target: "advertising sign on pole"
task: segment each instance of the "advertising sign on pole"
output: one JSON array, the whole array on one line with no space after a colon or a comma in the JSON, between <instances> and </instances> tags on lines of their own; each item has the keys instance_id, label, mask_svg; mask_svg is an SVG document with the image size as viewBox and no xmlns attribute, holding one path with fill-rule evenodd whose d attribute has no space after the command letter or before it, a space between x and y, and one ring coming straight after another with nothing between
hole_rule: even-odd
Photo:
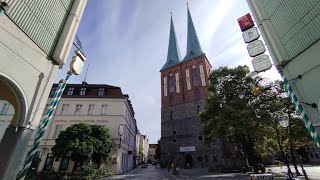
<instances>
[{"instance_id":1,"label":"advertising sign on pole","mask_svg":"<svg viewBox=\"0 0 320 180\"><path fill-rule=\"evenodd\" d=\"M270 69L272 66L271 62L268 55L263 54L259 56L258 56L254 58L253 57L252 63L255 71L258 72L262 72Z\"/></svg>"},{"instance_id":2,"label":"advertising sign on pole","mask_svg":"<svg viewBox=\"0 0 320 180\"><path fill-rule=\"evenodd\" d=\"M250 14L249 13L239 18L238 21L241 31L244 31L254 26L254 23Z\"/></svg>"},{"instance_id":3,"label":"advertising sign on pole","mask_svg":"<svg viewBox=\"0 0 320 180\"><path fill-rule=\"evenodd\" d=\"M249 43L253 41L258 39L260 36L260 35L256 27L253 27L247 30L242 33L243 38L246 43Z\"/></svg>"},{"instance_id":4,"label":"advertising sign on pole","mask_svg":"<svg viewBox=\"0 0 320 180\"><path fill-rule=\"evenodd\" d=\"M258 40L254 41L248 44L247 49L250 56L253 57L257 56L264 53L266 50L264 45L262 41L261 40Z\"/></svg>"}]
</instances>

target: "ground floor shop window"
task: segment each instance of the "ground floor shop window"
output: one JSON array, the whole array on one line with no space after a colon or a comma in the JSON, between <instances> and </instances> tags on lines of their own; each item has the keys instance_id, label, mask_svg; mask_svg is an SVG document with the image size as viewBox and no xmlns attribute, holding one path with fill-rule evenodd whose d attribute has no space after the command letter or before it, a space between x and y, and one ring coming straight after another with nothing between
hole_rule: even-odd
<instances>
[{"instance_id":1,"label":"ground floor shop window","mask_svg":"<svg viewBox=\"0 0 320 180\"><path fill-rule=\"evenodd\" d=\"M53 155L52 155L50 152L47 156L44 167L44 169L42 170L46 171L50 171L51 170L53 165L54 159Z\"/></svg>"}]
</instances>

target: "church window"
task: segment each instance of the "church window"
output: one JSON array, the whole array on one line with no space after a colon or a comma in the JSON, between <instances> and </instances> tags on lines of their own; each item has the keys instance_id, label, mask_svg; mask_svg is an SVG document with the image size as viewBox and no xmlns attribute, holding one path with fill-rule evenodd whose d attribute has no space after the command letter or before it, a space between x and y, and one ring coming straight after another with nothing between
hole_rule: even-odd
<instances>
[{"instance_id":1,"label":"church window","mask_svg":"<svg viewBox=\"0 0 320 180\"><path fill-rule=\"evenodd\" d=\"M190 78L190 74L189 69L186 69L186 78L187 86L187 90L191 90Z\"/></svg>"},{"instance_id":2,"label":"church window","mask_svg":"<svg viewBox=\"0 0 320 180\"><path fill-rule=\"evenodd\" d=\"M202 86L206 86L205 75L204 74L203 65L201 64L199 64L200 76Z\"/></svg>"},{"instance_id":3,"label":"church window","mask_svg":"<svg viewBox=\"0 0 320 180\"><path fill-rule=\"evenodd\" d=\"M174 80L172 76L169 76L169 93L172 94L174 93Z\"/></svg>"},{"instance_id":4,"label":"church window","mask_svg":"<svg viewBox=\"0 0 320 180\"><path fill-rule=\"evenodd\" d=\"M163 88L164 96L167 96L167 78L165 75L163 82L164 83L163 87L164 89Z\"/></svg>"},{"instance_id":5,"label":"church window","mask_svg":"<svg viewBox=\"0 0 320 180\"><path fill-rule=\"evenodd\" d=\"M199 83L198 80L197 70L195 68L193 69L192 70L192 74L193 82L193 86L198 86Z\"/></svg>"},{"instance_id":6,"label":"church window","mask_svg":"<svg viewBox=\"0 0 320 180\"><path fill-rule=\"evenodd\" d=\"M176 93L180 93L179 79L179 75L177 71L175 74L176 90Z\"/></svg>"}]
</instances>

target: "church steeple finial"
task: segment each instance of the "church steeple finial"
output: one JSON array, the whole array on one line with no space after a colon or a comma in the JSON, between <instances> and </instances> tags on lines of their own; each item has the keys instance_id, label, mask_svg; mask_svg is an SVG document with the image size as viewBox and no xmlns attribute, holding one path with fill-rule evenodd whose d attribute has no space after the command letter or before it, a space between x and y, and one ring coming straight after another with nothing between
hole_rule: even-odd
<instances>
[{"instance_id":1,"label":"church steeple finial","mask_svg":"<svg viewBox=\"0 0 320 180\"><path fill-rule=\"evenodd\" d=\"M163 67L162 67L160 71L175 65L180 63L180 54L178 45L176 37L176 35L173 22L172 13L173 12L170 12L171 16L170 30L169 41L168 49L167 60Z\"/></svg>"},{"instance_id":2,"label":"church steeple finial","mask_svg":"<svg viewBox=\"0 0 320 180\"><path fill-rule=\"evenodd\" d=\"M203 52L198 39L195 29L192 19L188 4L187 2L188 23L187 26L187 46L186 55L183 60L184 61L197 57L203 54Z\"/></svg>"}]
</instances>

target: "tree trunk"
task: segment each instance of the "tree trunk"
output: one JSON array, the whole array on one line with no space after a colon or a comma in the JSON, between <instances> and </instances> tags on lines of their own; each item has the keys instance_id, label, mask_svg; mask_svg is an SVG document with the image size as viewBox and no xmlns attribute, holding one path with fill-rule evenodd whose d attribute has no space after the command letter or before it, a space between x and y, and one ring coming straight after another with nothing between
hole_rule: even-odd
<instances>
[{"instance_id":1,"label":"tree trunk","mask_svg":"<svg viewBox=\"0 0 320 180\"><path fill-rule=\"evenodd\" d=\"M288 128L286 128L287 134L289 139L290 149L292 161L293 164L296 172L296 175L299 176L301 175L297 167L296 158L295 153L296 155L295 151L294 142L293 144L291 129L291 117L289 113L289 121Z\"/></svg>"},{"instance_id":2,"label":"tree trunk","mask_svg":"<svg viewBox=\"0 0 320 180\"><path fill-rule=\"evenodd\" d=\"M254 150L254 146L252 138L249 136L247 136L247 143L244 144L244 148L246 152L248 159L249 163L253 168L255 174L259 173L258 166L258 161L259 161Z\"/></svg>"},{"instance_id":3,"label":"tree trunk","mask_svg":"<svg viewBox=\"0 0 320 180\"><path fill-rule=\"evenodd\" d=\"M74 165L72 169L72 175L76 170L78 165L78 161L76 161L75 160Z\"/></svg>"},{"instance_id":4,"label":"tree trunk","mask_svg":"<svg viewBox=\"0 0 320 180\"><path fill-rule=\"evenodd\" d=\"M291 176L293 177L291 169L289 163L288 159L284 152L282 147L281 142L279 135L279 131L277 127L277 122L275 122L275 128L277 139L277 140L279 147L282 158L286 165L288 169L288 171L290 175Z\"/></svg>"}]
</instances>

